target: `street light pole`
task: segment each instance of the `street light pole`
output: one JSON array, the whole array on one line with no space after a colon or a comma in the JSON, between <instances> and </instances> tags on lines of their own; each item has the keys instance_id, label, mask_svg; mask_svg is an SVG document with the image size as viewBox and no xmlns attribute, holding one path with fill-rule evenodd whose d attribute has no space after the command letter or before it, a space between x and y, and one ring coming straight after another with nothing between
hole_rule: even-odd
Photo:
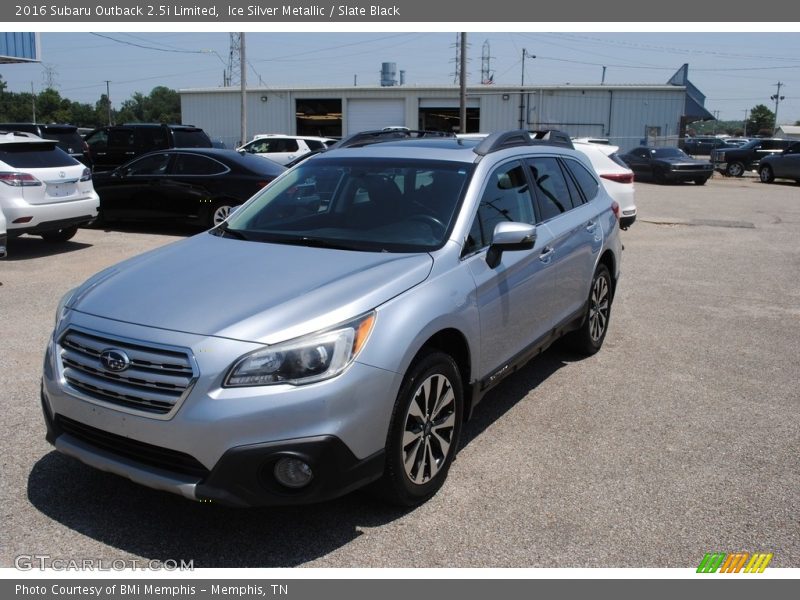
<instances>
[{"instance_id":1,"label":"street light pole","mask_svg":"<svg viewBox=\"0 0 800 600\"><path fill-rule=\"evenodd\" d=\"M524 91L525 69L525 59L526 57L534 59L537 57L529 53L523 47L522 52L521 91L520 89L520 105L519 128L524 130L525 126L525 95Z\"/></svg>"},{"instance_id":2,"label":"street light pole","mask_svg":"<svg viewBox=\"0 0 800 600\"><path fill-rule=\"evenodd\" d=\"M780 95L781 88L784 84L780 81L776 84L777 88L777 93L771 96L770 98L775 101L775 112L774 110L775 117L775 121L774 125L773 134L776 134L778 127L778 114L779 102L786 97Z\"/></svg>"},{"instance_id":3,"label":"street light pole","mask_svg":"<svg viewBox=\"0 0 800 600\"><path fill-rule=\"evenodd\" d=\"M110 80L105 80L107 89L107 112L108 126L112 125L112 114L111 110L110 89Z\"/></svg>"}]
</instances>

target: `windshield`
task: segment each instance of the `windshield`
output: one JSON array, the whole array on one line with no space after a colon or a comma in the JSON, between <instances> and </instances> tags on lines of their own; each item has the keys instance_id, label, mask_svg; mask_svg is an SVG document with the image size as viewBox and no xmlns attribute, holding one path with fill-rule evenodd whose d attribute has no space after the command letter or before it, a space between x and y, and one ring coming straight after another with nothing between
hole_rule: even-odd
<instances>
[{"instance_id":1,"label":"windshield","mask_svg":"<svg viewBox=\"0 0 800 600\"><path fill-rule=\"evenodd\" d=\"M443 245L454 221L460 201L472 171L472 166L461 163L388 159L356 159L316 157L299 165L269 186L252 201L234 214L225 228L246 239L278 243L297 244L367 251L402 252L422 252L437 249Z\"/></svg>"},{"instance_id":2,"label":"windshield","mask_svg":"<svg viewBox=\"0 0 800 600\"><path fill-rule=\"evenodd\" d=\"M690 158L683 151L677 148L659 148L651 151L653 157L658 158Z\"/></svg>"}]
</instances>

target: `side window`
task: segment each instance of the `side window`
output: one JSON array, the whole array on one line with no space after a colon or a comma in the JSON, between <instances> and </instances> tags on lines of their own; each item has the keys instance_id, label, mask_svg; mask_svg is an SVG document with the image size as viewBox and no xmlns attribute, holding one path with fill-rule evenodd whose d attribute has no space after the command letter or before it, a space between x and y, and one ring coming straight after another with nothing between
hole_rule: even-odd
<instances>
[{"instance_id":1,"label":"side window","mask_svg":"<svg viewBox=\"0 0 800 600\"><path fill-rule=\"evenodd\" d=\"M169 144L167 139L166 132L163 127L155 127L151 128L143 128L139 130L139 141L141 150L146 152L156 150L169 148Z\"/></svg>"},{"instance_id":2,"label":"side window","mask_svg":"<svg viewBox=\"0 0 800 600\"><path fill-rule=\"evenodd\" d=\"M200 155L179 153L176 157L176 160L173 168L173 172L178 175L211 175L222 174L227 170L225 166L215 160Z\"/></svg>"},{"instance_id":3,"label":"side window","mask_svg":"<svg viewBox=\"0 0 800 600\"><path fill-rule=\"evenodd\" d=\"M487 179L487 184L480 201L478 209L465 245L465 252L473 252L490 244L495 227L499 222L508 221L534 224L535 220L530 192L523 168L517 161L497 168Z\"/></svg>"},{"instance_id":4,"label":"side window","mask_svg":"<svg viewBox=\"0 0 800 600\"><path fill-rule=\"evenodd\" d=\"M588 202L595 198L598 192L599 184L595 177L580 163L571 159L566 159L565 163L575 179L583 195L584 199Z\"/></svg>"},{"instance_id":5,"label":"side window","mask_svg":"<svg viewBox=\"0 0 800 600\"><path fill-rule=\"evenodd\" d=\"M101 152L106 151L108 144L108 134L106 130L101 130L96 132L87 138L86 141L92 152Z\"/></svg>"},{"instance_id":6,"label":"side window","mask_svg":"<svg viewBox=\"0 0 800 600\"><path fill-rule=\"evenodd\" d=\"M308 147L311 151L317 150L321 150L325 147L323 143L317 140L305 140L305 142Z\"/></svg>"},{"instance_id":7,"label":"side window","mask_svg":"<svg viewBox=\"0 0 800 600\"><path fill-rule=\"evenodd\" d=\"M561 214L573 208L573 204L571 196L557 159L552 157L537 157L527 160L527 164L536 189L536 198L540 211L540 220L545 221Z\"/></svg>"},{"instance_id":8,"label":"side window","mask_svg":"<svg viewBox=\"0 0 800 600\"><path fill-rule=\"evenodd\" d=\"M129 129L117 129L109 132L108 139L108 147L115 148L125 151L134 149L135 139L134 132Z\"/></svg>"},{"instance_id":9,"label":"side window","mask_svg":"<svg viewBox=\"0 0 800 600\"><path fill-rule=\"evenodd\" d=\"M296 152L299 147L297 141L292 139L286 139L284 140L277 140L276 148L271 151L280 152Z\"/></svg>"},{"instance_id":10,"label":"side window","mask_svg":"<svg viewBox=\"0 0 800 600\"><path fill-rule=\"evenodd\" d=\"M171 154L165 153L160 153L144 157L129 164L124 173L125 176L141 176L162 175L166 173L167 168Z\"/></svg>"}]
</instances>

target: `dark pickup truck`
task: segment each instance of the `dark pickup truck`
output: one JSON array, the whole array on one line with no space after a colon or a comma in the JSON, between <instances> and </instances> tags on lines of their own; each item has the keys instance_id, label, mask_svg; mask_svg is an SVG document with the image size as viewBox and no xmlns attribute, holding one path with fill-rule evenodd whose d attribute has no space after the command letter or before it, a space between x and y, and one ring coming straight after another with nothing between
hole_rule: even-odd
<instances>
[{"instance_id":1,"label":"dark pickup truck","mask_svg":"<svg viewBox=\"0 0 800 600\"><path fill-rule=\"evenodd\" d=\"M763 157L781 152L791 144L792 140L772 138L764 138L762 139L755 139L738 148L722 148L712 151L711 158L715 169L726 175L734 177L742 177L746 171L755 170Z\"/></svg>"}]
</instances>

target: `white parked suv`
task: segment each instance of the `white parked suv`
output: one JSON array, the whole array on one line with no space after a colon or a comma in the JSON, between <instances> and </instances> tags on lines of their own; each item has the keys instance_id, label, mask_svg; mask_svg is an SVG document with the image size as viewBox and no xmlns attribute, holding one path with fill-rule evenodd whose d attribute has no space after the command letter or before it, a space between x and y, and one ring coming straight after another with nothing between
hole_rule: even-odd
<instances>
[{"instance_id":1,"label":"white parked suv","mask_svg":"<svg viewBox=\"0 0 800 600\"><path fill-rule=\"evenodd\" d=\"M633 172L622 160L617 157L618 146L593 142L585 142L573 139L573 145L576 150L580 151L588 158L608 193L620 206L620 227L625 230L632 225L636 219L637 210L635 203L634 176Z\"/></svg>"},{"instance_id":2,"label":"white parked suv","mask_svg":"<svg viewBox=\"0 0 800 600\"><path fill-rule=\"evenodd\" d=\"M91 172L88 168L57 147L55 141L43 139L31 134L16 132L0 133L0 208L5 216L8 237L13 238L25 233L39 235L46 241L61 242L71 239L79 226L94 220L98 215L99 198L93 187Z\"/></svg>"},{"instance_id":3,"label":"white parked suv","mask_svg":"<svg viewBox=\"0 0 800 600\"><path fill-rule=\"evenodd\" d=\"M236 150L265 157L284 165L299 157L316 150L322 150L336 141L330 138L310 136L295 136L276 134L258 134L251 141Z\"/></svg>"}]
</instances>

